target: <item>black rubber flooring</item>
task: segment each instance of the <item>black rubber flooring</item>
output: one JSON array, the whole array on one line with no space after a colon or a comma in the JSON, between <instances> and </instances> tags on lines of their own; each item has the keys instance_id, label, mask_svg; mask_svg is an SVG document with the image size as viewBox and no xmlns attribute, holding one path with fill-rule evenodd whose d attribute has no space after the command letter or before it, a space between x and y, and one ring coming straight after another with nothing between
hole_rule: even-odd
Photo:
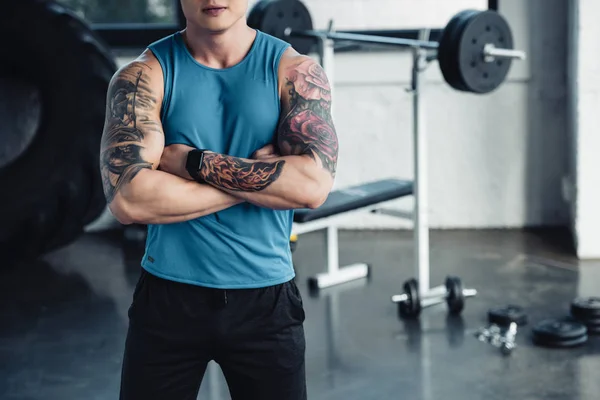
<instances>
[{"instance_id":1,"label":"black rubber flooring","mask_svg":"<svg viewBox=\"0 0 600 400\"><path fill-rule=\"evenodd\" d=\"M570 301L577 296L600 295L600 263L579 263L572 258L565 233L558 231L444 231L431 234L431 285L441 284L448 273L461 277L465 285L479 290L477 297L469 299L461 317L449 318L444 305L425 310L418 322L406 323L399 319L389 296L400 292L403 281L414 276L412 238L411 232L341 232L340 237L340 261L344 264L367 262L372 266L372 280L342 286L311 297L305 278L324 269L325 257L324 235L318 233L301 236L294 259L306 309L308 399L364 400L369 399L442 399L597 400L600 392L600 338L592 336L584 345L571 349L546 349L531 344L531 326L542 319L567 315ZM124 245L120 238L108 235L85 235L74 244L39 261L0 269L0 399L118 399L120 367L127 323L127 311L139 272L140 248ZM486 312L491 306L517 304L527 308L530 324L521 328L517 336L517 347L508 358L491 346L475 340L473 332L486 324ZM211 363L201 387L199 399L229 399L226 383L217 365Z\"/></svg>"}]
</instances>

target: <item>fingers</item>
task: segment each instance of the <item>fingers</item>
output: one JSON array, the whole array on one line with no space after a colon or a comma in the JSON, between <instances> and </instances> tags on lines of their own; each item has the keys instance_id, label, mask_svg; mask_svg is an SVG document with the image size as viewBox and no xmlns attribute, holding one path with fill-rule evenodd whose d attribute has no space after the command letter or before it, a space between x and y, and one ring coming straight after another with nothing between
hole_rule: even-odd
<instances>
[{"instance_id":1,"label":"fingers","mask_svg":"<svg viewBox=\"0 0 600 400\"><path fill-rule=\"evenodd\" d=\"M276 158L280 156L275 152L275 148L273 144L268 144L262 148L255 151L251 157L253 159L265 160L266 159Z\"/></svg>"},{"instance_id":2,"label":"fingers","mask_svg":"<svg viewBox=\"0 0 600 400\"><path fill-rule=\"evenodd\" d=\"M258 158L266 156L273 153L274 151L274 146L271 144L269 144L259 149L254 153L254 157Z\"/></svg>"}]
</instances>

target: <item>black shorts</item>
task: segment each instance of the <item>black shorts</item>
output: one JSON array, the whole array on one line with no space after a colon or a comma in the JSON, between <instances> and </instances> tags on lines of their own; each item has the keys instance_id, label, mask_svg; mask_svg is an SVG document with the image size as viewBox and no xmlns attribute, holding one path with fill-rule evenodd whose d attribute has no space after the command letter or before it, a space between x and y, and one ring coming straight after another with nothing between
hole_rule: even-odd
<instances>
[{"instance_id":1,"label":"black shorts","mask_svg":"<svg viewBox=\"0 0 600 400\"><path fill-rule=\"evenodd\" d=\"M196 400L208 362L213 360L221 366L233 400L249 399L298 400L307 398L305 376L305 341L303 325L305 316L301 297L293 280L284 284L257 289L219 290L178 283L162 279L142 270L129 312L129 328L126 341L121 380L121 400L155 399Z\"/></svg>"}]
</instances>

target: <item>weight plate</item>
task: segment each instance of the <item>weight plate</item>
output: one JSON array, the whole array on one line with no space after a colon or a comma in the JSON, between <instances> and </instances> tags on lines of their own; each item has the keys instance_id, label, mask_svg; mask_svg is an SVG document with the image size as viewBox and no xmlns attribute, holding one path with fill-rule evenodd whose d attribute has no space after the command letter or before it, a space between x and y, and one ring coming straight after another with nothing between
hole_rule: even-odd
<instances>
[{"instance_id":1,"label":"weight plate","mask_svg":"<svg viewBox=\"0 0 600 400\"><path fill-rule=\"evenodd\" d=\"M567 340L560 342L548 342L540 339L536 337L534 337L533 341L536 345L544 347L561 348L569 348L578 346L586 343L588 339L588 335L584 335L574 339Z\"/></svg>"},{"instance_id":2,"label":"weight plate","mask_svg":"<svg viewBox=\"0 0 600 400\"><path fill-rule=\"evenodd\" d=\"M465 84L460 74L458 53L460 41L460 33L465 25L472 16L480 12L475 10L466 10L458 13L452 18L443 30L439 43L437 58L443 76L447 83L456 90L465 91Z\"/></svg>"},{"instance_id":3,"label":"weight plate","mask_svg":"<svg viewBox=\"0 0 600 400\"><path fill-rule=\"evenodd\" d=\"M571 311L572 315L579 318L588 319L600 319L600 297L581 297L573 300L571 304Z\"/></svg>"},{"instance_id":4,"label":"weight plate","mask_svg":"<svg viewBox=\"0 0 600 400\"><path fill-rule=\"evenodd\" d=\"M488 321L493 324L496 324L502 326L508 326L514 322L519 326L526 325L527 323L527 316L523 308L519 306L515 305L509 305L504 307L493 308L488 311Z\"/></svg>"},{"instance_id":5,"label":"weight plate","mask_svg":"<svg viewBox=\"0 0 600 400\"><path fill-rule=\"evenodd\" d=\"M488 10L471 15L461 31L457 33L459 42L457 55L460 75L464 84L466 91L481 94L492 92L504 82L509 71L511 63L511 59L496 59L490 62L486 61L484 55L484 47L489 44L497 48L513 49L513 37L509 26L505 19L495 11Z\"/></svg>"},{"instance_id":6,"label":"weight plate","mask_svg":"<svg viewBox=\"0 0 600 400\"><path fill-rule=\"evenodd\" d=\"M404 283L403 288L403 292L407 295L408 299L405 301L398 303L398 309L399 315L403 318L415 318L419 316L421 311L421 307L418 290L418 283L416 279L410 279Z\"/></svg>"},{"instance_id":7,"label":"weight plate","mask_svg":"<svg viewBox=\"0 0 600 400\"><path fill-rule=\"evenodd\" d=\"M567 318L562 319L549 319L542 321L534 326L532 330L535 338L540 342L549 343L559 343L576 339L581 337L587 334L587 327L581 323Z\"/></svg>"},{"instance_id":8,"label":"weight plate","mask_svg":"<svg viewBox=\"0 0 600 400\"><path fill-rule=\"evenodd\" d=\"M589 326L588 324L587 329L588 334L595 335L596 335L600 334L600 325L595 325Z\"/></svg>"},{"instance_id":9,"label":"weight plate","mask_svg":"<svg viewBox=\"0 0 600 400\"><path fill-rule=\"evenodd\" d=\"M598 317L590 318L584 318L577 316L573 315L572 318L577 321L582 323L588 326L593 325L600 325L600 320Z\"/></svg>"},{"instance_id":10,"label":"weight plate","mask_svg":"<svg viewBox=\"0 0 600 400\"><path fill-rule=\"evenodd\" d=\"M286 30L290 29L293 31L307 31L313 29L313 22L309 11L302 2L295 0L260 0L252 8L247 19L248 25L253 28L290 43L295 50L302 54L308 54L311 50L315 42L314 38L286 37Z\"/></svg>"},{"instance_id":11,"label":"weight plate","mask_svg":"<svg viewBox=\"0 0 600 400\"><path fill-rule=\"evenodd\" d=\"M448 276L446 279L446 287L448 292L448 296L446 300L450 314L456 315L461 313L464 307L464 302L463 287L460 279L457 277Z\"/></svg>"}]
</instances>

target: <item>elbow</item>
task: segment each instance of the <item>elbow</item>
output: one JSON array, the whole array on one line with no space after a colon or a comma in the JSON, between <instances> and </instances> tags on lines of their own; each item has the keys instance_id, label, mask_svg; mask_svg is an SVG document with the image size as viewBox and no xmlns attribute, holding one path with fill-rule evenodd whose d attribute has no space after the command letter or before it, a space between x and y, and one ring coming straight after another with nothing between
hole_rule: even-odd
<instances>
[{"instance_id":1,"label":"elbow","mask_svg":"<svg viewBox=\"0 0 600 400\"><path fill-rule=\"evenodd\" d=\"M109 208L112 214L118 222L124 225L138 224L141 223L139 217L135 211L135 207L131 205L125 200L119 197L114 199L109 205Z\"/></svg>"},{"instance_id":2,"label":"elbow","mask_svg":"<svg viewBox=\"0 0 600 400\"><path fill-rule=\"evenodd\" d=\"M123 225L140 224L140 225L147 224L149 220L149 215L144 199L147 193L154 189L150 184L150 180L137 178L123 187L115 195L109 205L109 208L114 217Z\"/></svg>"},{"instance_id":3,"label":"elbow","mask_svg":"<svg viewBox=\"0 0 600 400\"><path fill-rule=\"evenodd\" d=\"M319 198L315 197L314 199L311 199L307 202L306 207L306 208L311 209L316 209L323 205L326 199L327 198Z\"/></svg>"},{"instance_id":4,"label":"elbow","mask_svg":"<svg viewBox=\"0 0 600 400\"><path fill-rule=\"evenodd\" d=\"M305 194L304 203L304 207L311 209L316 209L320 207L324 204L328 197L330 190L330 185L327 185L321 182L316 182L309 185L304 192Z\"/></svg>"}]
</instances>

